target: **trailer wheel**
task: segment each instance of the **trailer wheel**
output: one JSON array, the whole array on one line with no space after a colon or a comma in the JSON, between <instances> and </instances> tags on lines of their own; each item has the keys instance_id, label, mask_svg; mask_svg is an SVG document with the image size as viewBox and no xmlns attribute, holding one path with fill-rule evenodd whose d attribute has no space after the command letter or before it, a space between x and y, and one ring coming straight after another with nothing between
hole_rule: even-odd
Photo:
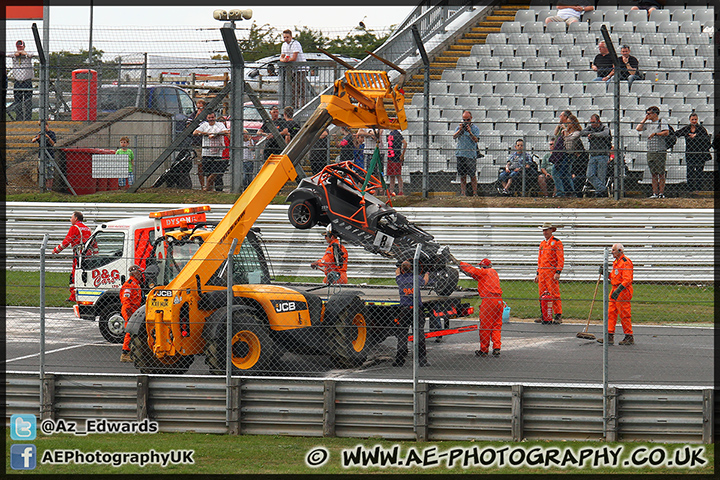
<instances>
[{"instance_id":1,"label":"trailer wheel","mask_svg":"<svg viewBox=\"0 0 720 480\"><path fill-rule=\"evenodd\" d=\"M365 363L368 344L368 332L365 314L365 306L362 300L356 297L342 310L329 328L328 335L328 349L333 365L337 368L356 368Z\"/></svg>"},{"instance_id":2,"label":"trailer wheel","mask_svg":"<svg viewBox=\"0 0 720 480\"><path fill-rule=\"evenodd\" d=\"M98 323L99 330L104 339L110 343L118 344L123 342L125 335L124 319L121 313L119 304L118 306L110 306L104 309L100 315Z\"/></svg>"},{"instance_id":3,"label":"trailer wheel","mask_svg":"<svg viewBox=\"0 0 720 480\"><path fill-rule=\"evenodd\" d=\"M131 336L131 355L133 359L135 367L142 373L175 374L185 374L192 364L194 359L192 355L187 356L175 355L171 357L167 356L161 359L156 357L153 352L155 340L154 324L148 328L148 324L143 322L137 334ZM145 306L141 306L133 315L145 315Z\"/></svg>"},{"instance_id":4,"label":"trailer wheel","mask_svg":"<svg viewBox=\"0 0 720 480\"><path fill-rule=\"evenodd\" d=\"M302 229L308 229L314 226L317 222L317 212L314 206L309 201L302 199L298 199L292 202L288 210L288 217L290 222L295 228Z\"/></svg>"},{"instance_id":5,"label":"trailer wheel","mask_svg":"<svg viewBox=\"0 0 720 480\"><path fill-rule=\"evenodd\" d=\"M264 323L252 314L237 310L233 314L233 322L231 342L232 375L259 374L278 370L278 362L282 353L276 346L270 337L268 325ZM211 374L225 374L226 356L226 345L225 328L221 328L218 335L206 344L205 350L206 360Z\"/></svg>"},{"instance_id":6,"label":"trailer wheel","mask_svg":"<svg viewBox=\"0 0 720 480\"><path fill-rule=\"evenodd\" d=\"M459 278L459 274L457 270L448 266L440 270L435 273L434 286L435 292L440 296L449 296L456 289Z\"/></svg>"}]
</instances>

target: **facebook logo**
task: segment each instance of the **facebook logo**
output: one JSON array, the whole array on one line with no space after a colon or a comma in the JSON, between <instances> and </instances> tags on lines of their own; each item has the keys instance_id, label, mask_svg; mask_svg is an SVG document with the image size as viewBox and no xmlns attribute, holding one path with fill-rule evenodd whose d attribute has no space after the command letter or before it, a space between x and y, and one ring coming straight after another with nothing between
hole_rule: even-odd
<instances>
[{"instance_id":1,"label":"facebook logo","mask_svg":"<svg viewBox=\"0 0 720 480\"><path fill-rule=\"evenodd\" d=\"M11 439L14 440L27 441L36 439L36 419L35 415L29 414L16 414L11 416L11 420L10 424L11 428Z\"/></svg>"},{"instance_id":2,"label":"facebook logo","mask_svg":"<svg viewBox=\"0 0 720 480\"><path fill-rule=\"evenodd\" d=\"M10 458L11 456L11 468L15 470L31 470L36 468L36 446L31 444L15 444L11 446Z\"/></svg>"}]
</instances>

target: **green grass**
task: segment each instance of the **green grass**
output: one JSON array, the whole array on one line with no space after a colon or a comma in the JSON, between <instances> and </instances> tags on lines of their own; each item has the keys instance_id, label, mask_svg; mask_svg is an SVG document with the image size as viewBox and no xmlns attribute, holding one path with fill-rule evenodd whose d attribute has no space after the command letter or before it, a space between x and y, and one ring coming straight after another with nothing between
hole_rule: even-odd
<instances>
[{"instance_id":1,"label":"green grass","mask_svg":"<svg viewBox=\"0 0 720 480\"><path fill-rule=\"evenodd\" d=\"M714 285L690 285L656 284L635 284L632 304L634 324L651 323L675 324L714 323ZM505 281L501 283L504 299L511 307L511 316L515 318L527 319L539 317L539 307L537 285L530 281ZM4 306L39 306L39 272L6 271L6 293ZM562 282L561 287L563 302L563 318L570 319L587 320L595 284L591 282ZM68 294L68 274L48 272L46 276L46 307L66 307L72 305L66 301ZM394 279L385 278L361 279L355 278L350 281L354 284L366 283L370 285L395 285ZM602 322L602 286L601 284L593 309L591 321ZM276 282L317 282L317 278L278 276ZM476 281L462 279L459 285L471 289L476 288ZM474 296L469 302L477 309L480 299Z\"/></svg>"},{"instance_id":2,"label":"green grass","mask_svg":"<svg viewBox=\"0 0 720 480\"><path fill-rule=\"evenodd\" d=\"M691 445L671 444L533 441L519 443L505 442L444 441L422 442L343 438L319 438L272 436L238 436L186 433L159 433L152 435L118 435L102 434L83 436L58 435L48 436L41 435L33 442L41 459L45 450L62 449L77 449L83 452L146 452L152 449L160 453L175 449L194 450L192 465L171 465L164 468L158 465L137 466L127 465L116 467L109 465L39 465L36 469L25 473L50 474L196 474L283 474L287 475L312 474L382 473L389 474L432 474L455 473L481 474L586 473L705 474L714 474L714 445ZM359 445L369 449L379 445L388 450L395 445L400 445L400 459L407 458L408 449L414 448L421 456L435 447L438 454L460 447L481 449L489 447L500 448L522 448L527 452L535 446L546 450L552 446L564 452L568 449L578 452L580 448L592 447L596 449L623 447L620 463L624 462L635 448L664 448L670 455L679 448L702 449L701 457L708 462L693 469L667 466L651 467L609 467L591 468L587 462L584 468L552 466L548 469L541 466L501 467L496 466L464 468L457 464L451 469L447 468L447 462L441 459L438 464L425 468L415 465L408 467L360 467L344 468L341 464L342 451L353 449ZM307 467L305 459L309 452L321 446L330 451L327 462L316 468ZM9 451L11 442L8 431L6 438L7 448L6 455L8 473L16 473L10 470Z\"/></svg>"}]
</instances>

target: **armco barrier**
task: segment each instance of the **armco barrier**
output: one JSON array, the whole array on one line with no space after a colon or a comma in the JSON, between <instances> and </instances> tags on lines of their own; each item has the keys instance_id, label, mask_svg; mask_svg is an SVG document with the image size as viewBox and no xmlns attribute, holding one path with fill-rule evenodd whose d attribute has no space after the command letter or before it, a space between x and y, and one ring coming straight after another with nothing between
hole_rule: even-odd
<instances>
[{"instance_id":1,"label":"armco barrier","mask_svg":"<svg viewBox=\"0 0 720 480\"><path fill-rule=\"evenodd\" d=\"M139 420L146 418L158 422L161 432L180 432L225 433L327 437L378 438L393 440L498 440L502 441L539 440L603 440L603 394L601 386L580 387L542 386L527 384L421 383L418 388L419 418L417 433L414 428L412 383L396 381L355 381L331 379L294 380L288 379L234 378L231 425L226 424L226 379L219 377L196 377L63 374L47 376L43 384L47 401L41 417L78 421L82 426L85 419ZM605 439L609 441L654 441L672 443L713 443L714 393L712 387L682 387L664 386L651 388L610 387L608 408L611 426ZM41 411L39 400L40 380L37 374L8 372L6 376L6 426L12 414L24 413L38 415Z\"/></svg>"}]
</instances>

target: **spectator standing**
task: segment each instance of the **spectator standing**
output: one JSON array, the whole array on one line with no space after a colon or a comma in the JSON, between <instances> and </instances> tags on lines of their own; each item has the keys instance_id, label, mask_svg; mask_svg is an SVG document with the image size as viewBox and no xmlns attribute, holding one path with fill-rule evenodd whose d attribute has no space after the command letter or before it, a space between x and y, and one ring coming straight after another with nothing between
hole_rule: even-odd
<instances>
[{"instance_id":1,"label":"spectator standing","mask_svg":"<svg viewBox=\"0 0 720 480\"><path fill-rule=\"evenodd\" d=\"M402 166L404 162L405 155L407 147L407 141L399 130L394 130L389 133L387 137L388 153L387 174L390 194L395 196L395 182L398 186L398 195L403 196Z\"/></svg>"},{"instance_id":2,"label":"spectator standing","mask_svg":"<svg viewBox=\"0 0 720 480\"><path fill-rule=\"evenodd\" d=\"M306 60L302 47L299 41L293 39L291 30L287 29L282 32L283 40L281 48L280 62L284 63L305 62ZM306 81L304 68L293 68L291 74L291 89L293 96L293 104L298 107L305 104L305 85Z\"/></svg>"},{"instance_id":3,"label":"spectator standing","mask_svg":"<svg viewBox=\"0 0 720 480\"><path fill-rule=\"evenodd\" d=\"M456 141L456 152L457 172L460 178L460 196L466 196L466 177L470 177L471 184L474 196L477 196L476 160L478 155L478 143L480 132L479 128L472 121L472 113L468 110L462 111L462 121L457 127L453 137Z\"/></svg>"},{"instance_id":4,"label":"spectator standing","mask_svg":"<svg viewBox=\"0 0 720 480\"><path fill-rule=\"evenodd\" d=\"M555 129L554 133L555 137L553 150L549 159L554 166L553 178L555 183L556 190L555 197L563 197L571 194L574 190L572 177L571 173L572 161L571 155L566 152L566 144L565 133L569 122L569 118L572 114L568 109L560 113L559 118L559 122Z\"/></svg>"},{"instance_id":5,"label":"spectator standing","mask_svg":"<svg viewBox=\"0 0 720 480\"><path fill-rule=\"evenodd\" d=\"M634 339L631 318L631 301L633 294L633 264L631 260L625 256L623 244L618 243L612 246L612 254L614 258L613 265L608 277L611 284L611 292L609 296L608 313L608 339L610 344L614 344L614 334L618 316L620 317L622 328L625 336L623 340L619 342L619 345L634 345ZM603 339L601 338L596 341L603 344ZM603 268L601 267L600 271L602 275Z\"/></svg>"},{"instance_id":6,"label":"spectator standing","mask_svg":"<svg viewBox=\"0 0 720 480\"><path fill-rule=\"evenodd\" d=\"M400 302L398 324L395 335L397 341L396 358L392 365L395 367L403 366L408 353L408 332L413 324L413 316L414 275L412 270L412 266L409 261L403 261L400 266L396 269L395 278L399 291ZM419 298L418 305L420 313L418 331L419 355L419 366L423 367L428 366L426 350L426 343L424 329L424 316L422 313L422 300L419 291L418 293ZM426 272L423 276L419 278L419 285L423 286L427 284L429 280L429 272Z\"/></svg>"},{"instance_id":7,"label":"spectator standing","mask_svg":"<svg viewBox=\"0 0 720 480\"><path fill-rule=\"evenodd\" d=\"M127 325L130 316L143 304L143 295L142 291L143 273L142 269L137 265L132 265L128 271L128 278L121 287L119 294L121 302L121 313L123 317L125 329ZM126 333L123 343L120 361L124 363L133 361L130 352L130 344L131 338L130 333Z\"/></svg>"},{"instance_id":8,"label":"spectator standing","mask_svg":"<svg viewBox=\"0 0 720 480\"><path fill-rule=\"evenodd\" d=\"M278 128L280 130L280 134L284 136L286 144L289 144L291 140L299 131L301 127L297 122L293 120L294 110L291 106L286 106L283 110L283 114L284 120Z\"/></svg>"},{"instance_id":9,"label":"spectator standing","mask_svg":"<svg viewBox=\"0 0 720 480\"><path fill-rule=\"evenodd\" d=\"M344 284L348 283L347 273L348 263L348 253L345 247L340 243L339 239L334 233L332 229L332 225L328 225L323 235L328 245L324 255L321 259L311 262L311 269L322 269L325 274L324 283Z\"/></svg>"},{"instance_id":10,"label":"spectator standing","mask_svg":"<svg viewBox=\"0 0 720 480\"><path fill-rule=\"evenodd\" d=\"M354 152L356 148L356 137L348 127L343 126L341 129L343 136L339 143L340 149L339 162L354 162Z\"/></svg>"},{"instance_id":11,"label":"spectator standing","mask_svg":"<svg viewBox=\"0 0 720 480\"><path fill-rule=\"evenodd\" d=\"M124 178L119 178L118 181L120 187L124 187L126 188L133 184L134 180L133 168L134 158L134 153L129 147L130 140L128 136L124 136L119 140L120 148L116 150L116 154L122 155L126 155L128 158L128 177Z\"/></svg>"},{"instance_id":12,"label":"spectator standing","mask_svg":"<svg viewBox=\"0 0 720 480\"><path fill-rule=\"evenodd\" d=\"M575 192L576 196L582 198L582 188L585 182L585 176L587 171L589 158L580 137L580 133L582 128L576 116L570 114L566 123L564 133L563 131L566 154L569 160L571 175L571 190L568 192Z\"/></svg>"},{"instance_id":13,"label":"spectator standing","mask_svg":"<svg viewBox=\"0 0 720 480\"><path fill-rule=\"evenodd\" d=\"M665 0L638 0L638 6L632 6L630 10L646 10L649 19L651 12L657 9L662 9L664 4L666 3Z\"/></svg>"},{"instance_id":14,"label":"spectator standing","mask_svg":"<svg viewBox=\"0 0 720 480\"><path fill-rule=\"evenodd\" d=\"M665 198L664 193L666 171L665 173L667 153L666 138L669 134L669 127L667 121L659 118L660 109L656 106L652 106L647 109L645 118L637 125L636 130L640 132L647 131L647 161L652 177L652 188L653 194L649 197L653 199L661 198Z\"/></svg>"},{"instance_id":15,"label":"spectator standing","mask_svg":"<svg viewBox=\"0 0 720 480\"><path fill-rule=\"evenodd\" d=\"M502 189L501 194L508 195L510 187L514 179L521 179L524 169L526 173L527 179L530 182L530 175L535 173L533 167L534 163L530 154L524 151L524 139L516 139L515 146L516 151L509 156L505 169L500 172L499 177Z\"/></svg>"},{"instance_id":16,"label":"spectator standing","mask_svg":"<svg viewBox=\"0 0 720 480\"><path fill-rule=\"evenodd\" d=\"M559 285L559 279L564 267L564 248L562 242L553 235L558 228L550 223L545 223L539 227L542 230L544 238L539 247L538 266L534 282L538 283L539 295L542 298L544 294L548 293L553 301L553 312L554 314L552 322L546 322L541 318L535 320L535 323L549 323L558 324L562 323L562 306Z\"/></svg>"},{"instance_id":17,"label":"spectator standing","mask_svg":"<svg viewBox=\"0 0 720 480\"><path fill-rule=\"evenodd\" d=\"M485 257L478 265L479 269L465 262L458 262L460 270L478 282L477 288L481 301L479 312L479 327L480 349L475 351L476 356L488 357L491 340L493 349L491 353L495 356L500 356L501 346L501 334L504 305L498 274L494 269L490 260Z\"/></svg>"},{"instance_id":18,"label":"spectator standing","mask_svg":"<svg viewBox=\"0 0 720 480\"><path fill-rule=\"evenodd\" d=\"M608 82L612 77L614 73L614 65L612 56L610 54L605 42L601 41L598 45L599 52L595 57L591 65L591 69L596 72L597 76L593 81L603 81Z\"/></svg>"},{"instance_id":19,"label":"spectator standing","mask_svg":"<svg viewBox=\"0 0 720 480\"><path fill-rule=\"evenodd\" d=\"M229 162L222 159L222 152L225 147L224 141L224 137L229 134L227 128L221 123L216 121L216 116L215 112L207 112L206 121L200 124L193 134L202 137L202 170L207 179L203 190L210 191L214 188L216 179L218 175L222 176L229 166Z\"/></svg>"},{"instance_id":20,"label":"spectator standing","mask_svg":"<svg viewBox=\"0 0 720 480\"><path fill-rule=\"evenodd\" d=\"M370 170L371 163L376 147L379 151L379 165L377 165L376 169L379 174L378 177L382 176L384 159L383 151L384 147L382 140L384 130L380 129L363 128L358 131L358 137L361 139L364 146L364 164L366 169Z\"/></svg>"},{"instance_id":21,"label":"spectator standing","mask_svg":"<svg viewBox=\"0 0 720 480\"><path fill-rule=\"evenodd\" d=\"M620 62L619 67L620 80L627 80L629 92L634 81L642 79L639 68L639 63L638 59L630 54L630 47L624 44L621 48L621 54L619 58Z\"/></svg>"},{"instance_id":22,"label":"spectator standing","mask_svg":"<svg viewBox=\"0 0 720 480\"><path fill-rule=\"evenodd\" d=\"M243 129L243 160L244 182L245 189L251 183L254 177L255 141L246 129Z\"/></svg>"},{"instance_id":23,"label":"spectator standing","mask_svg":"<svg viewBox=\"0 0 720 480\"><path fill-rule=\"evenodd\" d=\"M329 132L326 128L321 134L317 141L314 145L310 152L310 162L311 170L313 175L319 173L327 164L327 159L329 148Z\"/></svg>"},{"instance_id":24,"label":"spectator standing","mask_svg":"<svg viewBox=\"0 0 720 480\"><path fill-rule=\"evenodd\" d=\"M258 133L262 135L267 139L264 148L264 156L267 157L274 154L281 154L282 149L272 134L269 122L264 122ZM270 107L269 114L272 122L279 131L284 124L284 120L279 119L279 109L277 105Z\"/></svg>"},{"instance_id":25,"label":"spectator standing","mask_svg":"<svg viewBox=\"0 0 720 480\"><path fill-rule=\"evenodd\" d=\"M546 25L552 22L564 22L569 25L580 20L581 17L584 12L588 12L594 10L594 6L590 5L588 1L580 0L559 0L557 3L557 15L548 17L544 20Z\"/></svg>"},{"instance_id":26,"label":"spectator standing","mask_svg":"<svg viewBox=\"0 0 720 480\"><path fill-rule=\"evenodd\" d=\"M676 131L676 137L686 137L685 157L687 185L690 192L702 190L702 184L705 162L713 160L709 151L711 144L711 136L703 125L699 123L699 116L694 112L689 115L689 124L681 128Z\"/></svg>"},{"instance_id":27,"label":"spectator standing","mask_svg":"<svg viewBox=\"0 0 720 480\"><path fill-rule=\"evenodd\" d=\"M83 224L84 215L80 212L75 210L70 218L71 226L64 240L53 249L53 254L57 254L69 246L73 248L73 261L69 284L70 297L66 300L76 302L74 283L74 276L76 267L84 244L90 237L92 233L90 229Z\"/></svg>"},{"instance_id":28,"label":"spectator standing","mask_svg":"<svg viewBox=\"0 0 720 480\"><path fill-rule=\"evenodd\" d=\"M556 189L554 188L555 184L553 177L554 165L549 160L555 145L555 140L551 139L549 143L549 150L543 157L540 162L539 169L538 181L543 197L550 197L548 187L552 184L554 189L553 196L557 193Z\"/></svg>"},{"instance_id":29,"label":"spectator standing","mask_svg":"<svg viewBox=\"0 0 720 480\"><path fill-rule=\"evenodd\" d=\"M38 154L38 171L42 172L44 167L45 188L52 191L54 179L54 166L53 162L55 157L55 152L54 147L56 143L57 139L56 133L50 129L48 120L46 121L44 135L46 139L46 148L44 152L41 147ZM44 132L40 131L36 136L31 139L31 142L41 145L41 138ZM37 123L42 127L42 122Z\"/></svg>"},{"instance_id":30,"label":"spectator standing","mask_svg":"<svg viewBox=\"0 0 720 480\"><path fill-rule=\"evenodd\" d=\"M202 168L202 137L193 135L191 141L191 145L195 151L196 155L195 162L197 166L197 174L201 190L204 190L205 180ZM204 109L206 105L206 101L203 99L198 99L196 103L196 109L187 121L186 126L188 126Z\"/></svg>"},{"instance_id":31,"label":"spectator standing","mask_svg":"<svg viewBox=\"0 0 720 480\"><path fill-rule=\"evenodd\" d=\"M14 93L14 107L18 113L16 119L19 121L28 121L32 119L32 100L33 92L32 79L34 74L32 60L33 55L25 50L25 42L22 40L17 40L16 45L16 50L13 54L12 63L13 63Z\"/></svg>"},{"instance_id":32,"label":"spectator standing","mask_svg":"<svg viewBox=\"0 0 720 480\"><path fill-rule=\"evenodd\" d=\"M601 122L599 115L593 114L590 118L590 122L588 126L581 131L580 135L588 138L589 148L589 161L586 174L587 178L594 188L596 197L603 197L607 194L606 189L607 169L610 158L610 151L612 147L612 138L610 130L606 125Z\"/></svg>"}]
</instances>

